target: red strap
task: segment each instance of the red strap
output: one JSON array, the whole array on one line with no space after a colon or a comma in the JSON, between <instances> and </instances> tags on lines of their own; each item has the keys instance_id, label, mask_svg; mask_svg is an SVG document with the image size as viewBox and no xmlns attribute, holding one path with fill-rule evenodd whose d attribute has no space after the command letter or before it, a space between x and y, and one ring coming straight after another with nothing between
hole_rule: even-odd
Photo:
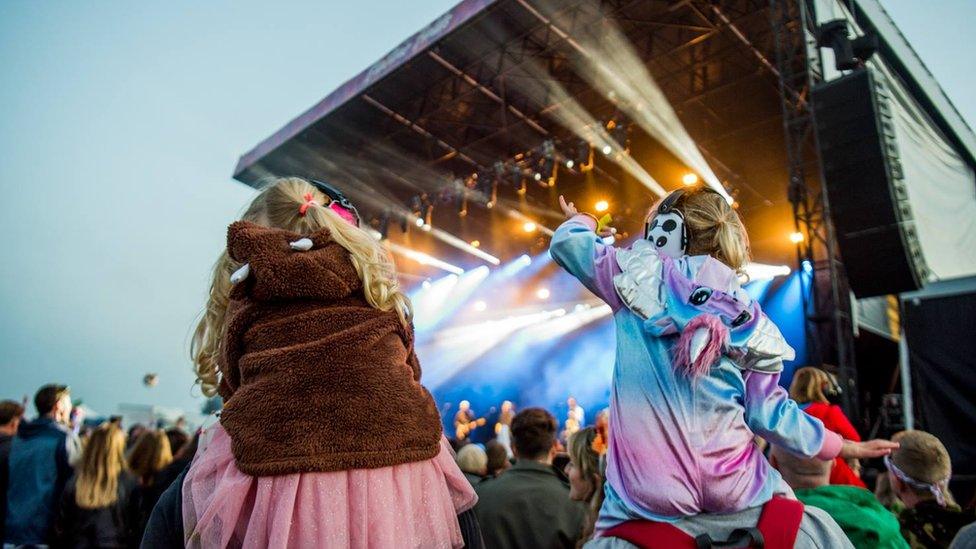
<instances>
[{"instance_id":1,"label":"red strap","mask_svg":"<svg viewBox=\"0 0 976 549\"><path fill-rule=\"evenodd\" d=\"M757 526L764 538L764 549L788 549L793 548L803 516L804 507L802 502L776 495L764 505Z\"/></svg>"},{"instance_id":2,"label":"red strap","mask_svg":"<svg viewBox=\"0 0 976 549\"><path fill-rule=\"evenodd\" d=\"M695 538L669 523L635 520L622 523L606 531L602 536L620 538L642 549L657 548L696 549Z\"/></svg>"}]
</instances>

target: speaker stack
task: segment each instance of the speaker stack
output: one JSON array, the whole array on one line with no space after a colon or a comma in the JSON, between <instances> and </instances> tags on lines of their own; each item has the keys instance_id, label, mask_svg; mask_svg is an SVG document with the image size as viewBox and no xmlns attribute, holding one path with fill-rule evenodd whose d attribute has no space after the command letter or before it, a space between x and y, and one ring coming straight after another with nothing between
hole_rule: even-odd
<instances>
[{"instance_id":1,"label":"speaker stack","mask_svg":"<svg viewBox=\"0 0 976 549\"><path fill-rule=\"evenodd\" d=\"M812 94L821 164L829 201L831 216L850 287L858 298L898 293L920 289L929 276L915 228L898 152L890 95L880 78L867 68L861 68L834 80L816 85Z\"/></svg>"}]
</instances>

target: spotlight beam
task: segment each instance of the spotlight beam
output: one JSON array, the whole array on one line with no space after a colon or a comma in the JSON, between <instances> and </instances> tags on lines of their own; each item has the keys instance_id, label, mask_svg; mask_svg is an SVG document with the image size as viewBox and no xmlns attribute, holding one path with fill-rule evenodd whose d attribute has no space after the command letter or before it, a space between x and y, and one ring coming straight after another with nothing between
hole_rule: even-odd
<instances>
[{"instance_id":1,"label":"spotlight beam","mask_svg":"<svg viewBox=\"0 0 976 549\"><path fill-rule=\"evenodd\" d=\"M390 250L395 253L413 260L423 265L429 265L453 274L459 275L465 273L464 269L433 257L425 253L414 250L396 243L386 241Z\"/></svg>"}]
</instances>

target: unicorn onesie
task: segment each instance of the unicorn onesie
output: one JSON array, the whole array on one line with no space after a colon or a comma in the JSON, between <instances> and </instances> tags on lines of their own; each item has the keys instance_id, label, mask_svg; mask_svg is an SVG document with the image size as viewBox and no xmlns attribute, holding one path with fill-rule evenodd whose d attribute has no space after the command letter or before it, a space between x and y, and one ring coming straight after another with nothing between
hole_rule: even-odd
<instances>
[{"instance_id":1,"label":"unicorn onesie","mask_svg":"<svg viewBox=\"0 0 976 549\"><path fill-rule=\"evenodd\" d=\"M772 322L741 288L736 272L711 256L666 255L656 242L640 239L628 249L607 246L595 233L596 219L578 214L558 227L549 250L554 260L612 308L617 341L611 393L610 431L604 502L596 525L599 533L631 519L670 522L701 513L729 513L764 504L775 494L790 491L753 442L755 434L802 456L832 459L841 452L842 438L824 428L820 421L804 413L778 384L783 360L791 360L795 354Z\"/></svg>"}]
</instances>

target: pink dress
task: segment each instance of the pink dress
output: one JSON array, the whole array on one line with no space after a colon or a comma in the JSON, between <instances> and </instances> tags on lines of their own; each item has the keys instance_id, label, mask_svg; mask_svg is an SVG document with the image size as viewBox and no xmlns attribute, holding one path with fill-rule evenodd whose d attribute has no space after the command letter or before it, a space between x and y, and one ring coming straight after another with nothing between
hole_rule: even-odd
<instances>
[{"instance_id":1,"label":"pink dress","mask_svg":"<svg viewBox=\"0 0 976 549\"><path fill-rule=\"evenodd\" d=\"M239 471L231 454L230 437L218 422L200 437L211 437L210 442L198 452L187 474L182 493L185 543L187 547L347 547L351 548L384 547L450 548L463 546L457 515L473 507L478 498L456 464L446 439L442 437L440 453L433 459L380 468L316 473L301 473L255 478Z\"/></svg>"}]
</instances>

